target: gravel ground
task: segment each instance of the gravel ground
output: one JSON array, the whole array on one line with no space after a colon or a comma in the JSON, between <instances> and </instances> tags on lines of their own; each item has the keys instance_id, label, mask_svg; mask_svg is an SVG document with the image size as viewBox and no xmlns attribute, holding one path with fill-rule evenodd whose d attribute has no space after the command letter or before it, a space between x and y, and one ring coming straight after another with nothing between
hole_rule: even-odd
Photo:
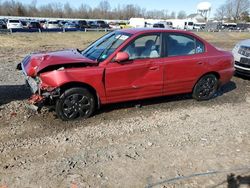
<instances>
[{"instance_id":1,"label":"gravel ground","mask_svg":"<svg viewBox=\"0 0 250 188\"><path fill-rule=\"evenodd\" d=\"M235 76L231 82L221 88L216 98L210 101L200 102L191 99L190 95L173 96L105 106L92 118L85 120L79 120L72 122L63 122L57 118L51 110L45 109L39 114L35 113L27 108L26 99L30 96L30 92L24 85L22 74L14 69L16 65L28 52L46 49L50 50L84 46L101 34L84 34L51 34L51 36L44 34L21 34L0 36L5 43L0 47L0 140L0 186L15 187L80 187L228 187L227 176L232 173L246 178L250 186L250 86L250 79ZM222 48L231 49L239 39L250 38L250 34L205 34L200 34L208 40Z\"/></svg>"}]
</instances>

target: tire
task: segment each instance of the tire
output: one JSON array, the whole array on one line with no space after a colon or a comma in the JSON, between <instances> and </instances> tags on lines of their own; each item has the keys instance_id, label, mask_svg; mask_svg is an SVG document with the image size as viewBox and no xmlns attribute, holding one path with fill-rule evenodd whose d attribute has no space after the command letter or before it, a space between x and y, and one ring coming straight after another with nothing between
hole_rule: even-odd
<instances>
[{"instance_id":1,"label":"tire","mask_svg":"<svg viewBox=\"0 0 250 188\"><path fill-rule=\"evenodd\" d=\"M200 79L196 84L193 90L193 92L192 97L197 100L200 101L212 99L215 95L217 91L218 87L218 81L217 77L213 74L208 74L200 78Z\"/></svg>"},{"instance_id":2,"label":"tire","mask_svg":"<svg viewBox=\"0 0 250 188\"><path fill-rule=\"evenodd\" d=\"M82 118L87 118L91 116L95 110L95 99L92 93L90 93L88 89L82 88L77 88L71 88L65 91L56 102L56 113L60 119L61 118L64 121L75 120L73 119Z\"/></svg>"}]
</instances>

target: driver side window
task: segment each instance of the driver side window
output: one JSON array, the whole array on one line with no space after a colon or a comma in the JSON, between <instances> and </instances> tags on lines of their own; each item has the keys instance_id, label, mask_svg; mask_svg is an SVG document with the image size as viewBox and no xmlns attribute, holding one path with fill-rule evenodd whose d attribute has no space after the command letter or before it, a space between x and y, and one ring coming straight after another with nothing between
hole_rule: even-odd
<instances>
[{"instance_id":1,"label":"driver side window","mask_svg":"<svg viewBox=\"0 0 250 188\"><path fill-rule=\"evenodd\" d=\"M123 51L128 53L129 55L129 59L132 60L137 59L152 58L156 58L160 57L160 35L158 34L151 34L153 35L148 35L140 37L136 39L127 46Z\"/></svg>"}]
</instances>

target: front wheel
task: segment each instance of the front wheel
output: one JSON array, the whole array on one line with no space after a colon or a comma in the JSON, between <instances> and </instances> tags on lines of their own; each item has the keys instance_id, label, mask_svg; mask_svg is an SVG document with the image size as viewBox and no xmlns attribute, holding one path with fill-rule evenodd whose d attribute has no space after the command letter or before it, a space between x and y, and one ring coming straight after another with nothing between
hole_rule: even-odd
<instances>
[{"instance_id":1,"label":"front wheel","mask_svg":"<svg viewBox=\"0 0 250 188\"><path fill-rule=\"evenodd\" d=\"M95 101L94 97L87 89L83 88L72 88L65 91L56 102L56 112L58 116L59 117L63 120L65 121L72 120L79 118L86 118L90 117L93 113L95 109Z\"/></svg>"},{"instance_id":2,"label":"front wheel","mask_svg":"<svg viewBox=\"0 0 250 188\"><path fill-rule=\"evenodd\" d=\"M218 81L217 77L213 74L210 74L203 76L196 84L193 90L193 95L192 93L193 98L199 101L206 100L208 100L214 97L217 91L218 87Z\"/></svg>"}]
</instances>

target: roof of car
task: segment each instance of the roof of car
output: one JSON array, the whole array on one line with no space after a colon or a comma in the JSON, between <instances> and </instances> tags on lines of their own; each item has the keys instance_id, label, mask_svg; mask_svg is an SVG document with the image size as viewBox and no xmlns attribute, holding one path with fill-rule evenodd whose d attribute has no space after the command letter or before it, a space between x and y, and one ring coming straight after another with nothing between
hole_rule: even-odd
<instances>
[{"instance_id":1,"label":"roof of car","mask_svg":"<svg viewBox=\"0 0 250 188\"><path fill-rule=\"evenodd\" d=\"M143 33L157 32L161 32L159 31L163 32L174 31L183 33L187 33L186 31L176 30L171 29L157 28L132 28L128 29L123 29L119 31L122 31L126 33L134 34Z\"/></svg>"}]
</instances>

